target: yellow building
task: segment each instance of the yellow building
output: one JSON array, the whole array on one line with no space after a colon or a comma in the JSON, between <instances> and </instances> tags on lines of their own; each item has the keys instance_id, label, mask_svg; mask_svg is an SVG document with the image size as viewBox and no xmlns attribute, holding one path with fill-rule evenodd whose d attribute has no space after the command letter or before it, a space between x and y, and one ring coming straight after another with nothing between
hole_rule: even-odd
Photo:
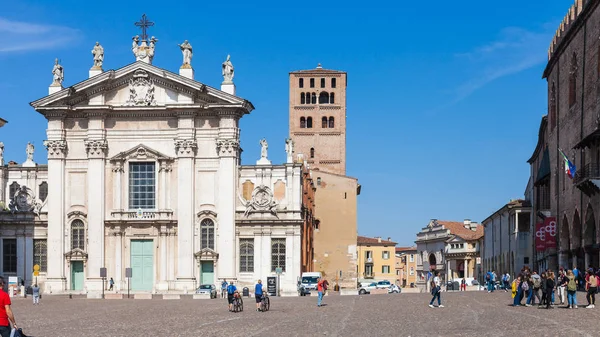
<instances>
[{"instance_id":1,"label":"yellow building","mask_svg":"<svg viewBox=\"0 0 600 337\"><path fill-rule=\"evenodd\" d=\"M417 250L415 246L411 247L399 247L395 248L396 268L396 284L402 287L416 287L417 275L416 271L417 263Z\"/></svg>"},{"instance_id":2,"label":"yellow building","mask_svg":"<svg viewBox=\"0 0 600 337\"><path fill-rule=\"evenodd\" d=\"M360 282L387 280L394 283L396 279L395 262L395 250L396 242L391 241L391 237L386 240L382 240L381 237L373 238L357 236L358 276Z\"/></svg>"}]
</instances>

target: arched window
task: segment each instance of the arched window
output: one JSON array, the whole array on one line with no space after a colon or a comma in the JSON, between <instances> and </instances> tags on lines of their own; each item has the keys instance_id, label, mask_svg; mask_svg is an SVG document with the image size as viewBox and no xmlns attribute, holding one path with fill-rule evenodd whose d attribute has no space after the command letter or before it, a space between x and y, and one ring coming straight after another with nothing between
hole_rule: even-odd
<instances>
[{"instance_id":1,"label":"arched window","mask_svg":"<svg viewBox=\"0 0 600 337\"><path fill-rule=\"evenodd\" d=\"M321 78L321 88L325 88L325 78Z\"/></svg>"},{"instance_id":2,"label":"arched window","mask_svg":"<svg viewBox=\"0 0 600 337\"><path fill-rule=\"evenodd\" d=\"M301 104L305 104L306 103L305 94L306 93L301 93L300 102Z\"/></svg>"},{"instance_id":3,"label":"arched window","mask_svg":"<svg viewBox=\"0 0 600 337\"><path fill-rule=\"evenodd\" d=\"M577 54L575 53L574 52L571 60L571 64L569 78L569 107L573 106L576 102L577 87L577 83L576 83L578 67Z\"/></svg>"},{"instance_id":4,"label":"arched window","mask_svg":"<svg viewBox=\"0 0 600 337\"><path fill-rule=\"evenodd\" d=\"M306 121L305 117L301 117L300 120L300 128L306 128Z\"/></svg>"},{"instance_id":5,"label":"arched window","mask_svg":"<svg viewBox=\"0 0 600 337\"><path fill-rule=\"evenodd\" d=\"M215 231L214 226L214 222L210 219L203 219L201 222L200 226L201 238L201 249L206 248L214 249L214 235Z\"/></svg>"},{"instance_id":6,"label":"arched window","mask_svg":"<svg viewBox=\"0 0 600 337\"><path fill-rule=\"evenodd\" d=\"M329 117L329 128L334 128L334 117L330 116L332 117Z\"/></svg>"},{"instance_id":7,"label":"arched window","mask_svg":"<svg viewBox=\"0 0 600 337\"><path fill-rule=\"evenodd\" d=\"M313 92L312 95L312 104L316 104L317 102L316 93Z\"/></svg>"},{"instance_id":8,"label":"arched window","mask_svg":"<svg viewBox=\"0 0 600 337\"><path fill-rule=\"evenodd\" d=\"M43 201L45 201L47 197L48 193L48 186L47 182L42 182L39 186L39 191L38 195L40 200Z\"/></svg>"},{"instance_id":9,"label":"arched window","mask_svg":"<svg viewBox=\"0 0 600 337\"><path fill-rule=\"evenodd\" d=\"M331 88L336 88L336 78L332 78L331 81Z\"/></svg>"},{"instance_id":10,"label":"arched window","mask_svg":"<svg viewBox=\"0 0 600 337\"><path fill-rule=\"evenodd\" d=\"M308 128L312 128L313 126L313 122L312 117L307 117L307 123L306 121L307 127Z\"/></svg>"},{"instance_id":11,"label":"arched window","mask_svg":"<svg viewBox=\"0 0 600 337\"><path fill-rule=\"evenodd\" d=\"M71 249L78 249L85 250L85 226L82 220L77 219L71 222Z\"/></svg>"},{"instance_id":12,"label":"arched window","mask_svg":"<svg viewBox=\"0 0 600 337\"><path fill-rule=\"evenodd\" d=\"M334 95L333 91L331 94L330 92L330 97L329 102L330 104L334 104L335 102Z\"/></svg>"},{"instance_id":13,"label":"arched window","mask_svg":"<svg viewBox=\"0 0 600 337\"><path fill-rule=\"evenodd\" d=\"M311 78L310 81L310 88L314 88L315 86L315 82L314 78Z\"/></svg>"},{"instance_id":14,"label":"arched window","mask_svg":"<svg viewBox=\"0 0 600 337\"><path fill-rule=\"evenodd\" d=\"M315 154L315 150L316 149L312 148L310 150L310 158L314 158Z\"/></svg>"},{"instance_id":15,"label":"arched window","mask_svg":"<svg viewBox=\"0 0 600 337\"><path fill-rule=\"evenodd\" d=\"M18 183L16 182L14 182L10 185L9 190L9 199L13 200L14 196L20 187Z\"/></svg>"},{"instance_id":16,"label":"arched window","mask_svg":"<svg viewBox=\"0 0 600 337\"><path fill-rule=\"evenodd\" d=\"M326 92L321 92L319 96L319 104L328 104L329 102L329 94Z\"/></svg>"},{"instance_id":17,"label":"arched window","mask_svg":"<svg viewBox=\"0 0 600 337\"><path fill-rule=\"evenodd\" d=\"M322 117L322 128L327 128L328 126L328 122L327 117Z\"/></svg>"},{"instance_id":18,"label":"arched window","mask_svg":"<svg viewBox=\"0 0 600 337\"><path fill-rule=\"evenodd\" d=\"M299 81L299 88L303 88L304 84L303 78L300 78Z\"/></svg>"},{"instance_id":19,"label":"arched window","mask_svg":"<svg viewBox=\"0 0 600 337\"><path fill-rule=\"evenodd\" d=\"M311 94L312 93L308 92L306 94L306 104L311 104Z\"/></svg>"}]
</instances>

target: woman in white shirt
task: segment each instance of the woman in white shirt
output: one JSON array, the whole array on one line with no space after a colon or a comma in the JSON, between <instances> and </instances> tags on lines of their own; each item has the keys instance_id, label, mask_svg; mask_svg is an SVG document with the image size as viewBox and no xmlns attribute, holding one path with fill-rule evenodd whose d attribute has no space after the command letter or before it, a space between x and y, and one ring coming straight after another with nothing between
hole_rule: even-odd
<instances>
[{"instance_id":1,"label":"woman in white shirt","mask_svg":"<svg viewBox=\"0 0 600 337\"><path fill-rule=\"evenodd\" d=\"M435 277L432 279L431 284L431 292L433 296L428 307L432 308L436 307L433 305L435 299L437 298L438 305L437 308L442 308L445 306L441 305L441 297L440 299L441 291L441 282L438 271L435 272Z\"/></svg>"}]
</instances>

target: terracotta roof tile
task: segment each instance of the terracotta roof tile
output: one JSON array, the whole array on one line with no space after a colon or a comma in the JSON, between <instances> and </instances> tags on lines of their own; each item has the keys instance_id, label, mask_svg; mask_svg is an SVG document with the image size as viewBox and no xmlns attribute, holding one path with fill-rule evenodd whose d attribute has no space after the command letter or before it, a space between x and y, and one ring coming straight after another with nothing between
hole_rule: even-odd
<instances>
[{"instance_id":1,"label":"terracotta roof tile","mask_svg":"<svg viewBox=\"0 0 600 337\"><path fill-rule=\"evenodd\" d=\"M395 252L398 253L409 251L415 251L417 250L416 246L411 246L413 247L396 247Z\"/></svg>"},{"instance_id":2,"label":"terracotta roof tile","mask_svg":"<svg viewBox=\"0 0 600 337\"><path fill-rule=\"evenodd\" d=\"M463 222L447 221L441 220L437 220L437 225L443 225L446 229L450 230L451 234L458 236L465 240L476 240L481 238L484 234L484 229L481 224L477 224L476 230L474 231L470 229L465 228Z\"/></svg>"},{"instance_id":3,"label":"terracotta roof tile","mask_svg":"<svg viewBox=\"0 0 600 337\"><path fill-rule=\"evenodd\" d=\"M395 242L382 239L381 238L381 242L379 242L379 238L373 238L361 236L357 236L357 244L360 245L383 245L390 246L388 245L394 246L398 243Z\"/></svg>"}]
</instances>

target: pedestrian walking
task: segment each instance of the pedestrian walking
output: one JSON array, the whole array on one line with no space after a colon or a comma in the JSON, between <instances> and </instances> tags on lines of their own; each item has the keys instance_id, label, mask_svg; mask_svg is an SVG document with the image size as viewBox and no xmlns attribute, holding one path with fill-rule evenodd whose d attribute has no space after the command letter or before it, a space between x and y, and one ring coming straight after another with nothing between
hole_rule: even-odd
<instances>
[{"instance_id":1,"label":"pedestrian walking","mask_svg":"<svg viewBox=\"0 0 600 337\"><path fill-rule=\"evenodd\" d=\"M318 299L317 306L320 307L322 306L322 301L324 292L326 288L326 282L328 282L324 279L319 277L318 280L317 287L318 295Z\"/></svg>"},{"instance_id":2,"label":"pedestrian walking","mask_svg":"<svg viewBox=\"0 0 600 337\"><path fill-rule=\"evenodd\" d=\"M563 305L565 301L565 289L567 282L566 276L562 267L559 271L559 273L557 281L557 289L558 295L560 302L561 305Z\"/></svg>"},{"instance_id":3,"label":"pedestrian walking","mask_svg":"<svg viewBox=\"0 0 600 337\"><path fill-rule=\"evenodd\" d=\"M114 287L114 281L112 277L111 277L109 281L109 289L107 290L112 291Z\"/></svg>"},{"instance_id":4,"label":"pedestrian walking","mask_svg":"<svg viewBox=\"0 0 600 337\"><path fill-rule=\"evenodd\" d=\"M541 298L539 292L540 292L541 284L541 278L536 271L534 271L531 277L532 287L533 288L531 302L532 305L535 305L537 299L538 303L541 303Z\"/></svg>"},{"instance_id":5,"label":"pedestrian walking","mask_svg":"<svg viewBox=\"0 0 600 337\"><path fill-rule=\"evenodd\" d=\"M257 311L261 311L260 306L262 301L263 291L263 287L262 282L260 279L257 282L256 286L255 284L255 291L256 309Z\"/></svg>"},{"instance_id":6,"label":"pedestrian walking","mask_svg":"<svg viewBox=\"0 0 600 337\"><path fill-rule=\"evenodd\" d=\"M35 283L32 289L33 301L34 306L35 305L39 305L40 293L40 289L38 285L36 284Z\"/></svg>"},{"instance_id":7,"label":"pedestrian walking","mask_svg":"<svg viewBox=\"0 0 600 337\"><path fill-rule=\"evenodd\" d=\"M12 328L18 329L14 315L11 308L11 301L9 296L4 290L5 282L4 277L0 277L0 337L10 337L11 333L11 328L10 323L12 323Z\"/></svg>"},{"instance_id":8,"label":"pedestrian walking","mask_svg":"<svg viewBox=\"0 0 600 337\"><path fill-rule=\"evenodd\" d=\"M552 304L555 302L551 301L553 293L555 286L555 276L553 272L549 271L546 276L546 285L545 289L546 293L546 309L550 309L551 307L551 302Z\"/></svg>"},{"instance_id":9,"label":"pedestrian walking","mask_svg":"<svg viewBox=\"0 0 600 337\"><path fill-rule=\"evenodd\" d=\"M460 290L462 291L466 291L466 287L467 285L466 280L464 277L461 282Z\"/></svg>"},{"instance_id":10,"label":"pedestrian walking","mask_svg":"<svg viewBox=\"0 0 600 337\"><path fill-rule=\"evenodd\" d=\"M226 298L227 296L227 291L228 283L225 278L221 284L221 296L222 298Z\"/></svg>"},{"instance_id":11,"label":"pedestrian walking","mask_svg":"<svg viewBox=\"0 0 600 337\"><path fill-rule=\"evenodd\" d=\"M444 307L441 303L441 280L439 276L439 272L437 270L435 273L435 277L432 278L431 283L431 287L432 291L431 292L433 296L429 304L430 309L435 307L433 304L435 299L437 298L438 308L442 308Z\"/></svg>"}]
</instances>

